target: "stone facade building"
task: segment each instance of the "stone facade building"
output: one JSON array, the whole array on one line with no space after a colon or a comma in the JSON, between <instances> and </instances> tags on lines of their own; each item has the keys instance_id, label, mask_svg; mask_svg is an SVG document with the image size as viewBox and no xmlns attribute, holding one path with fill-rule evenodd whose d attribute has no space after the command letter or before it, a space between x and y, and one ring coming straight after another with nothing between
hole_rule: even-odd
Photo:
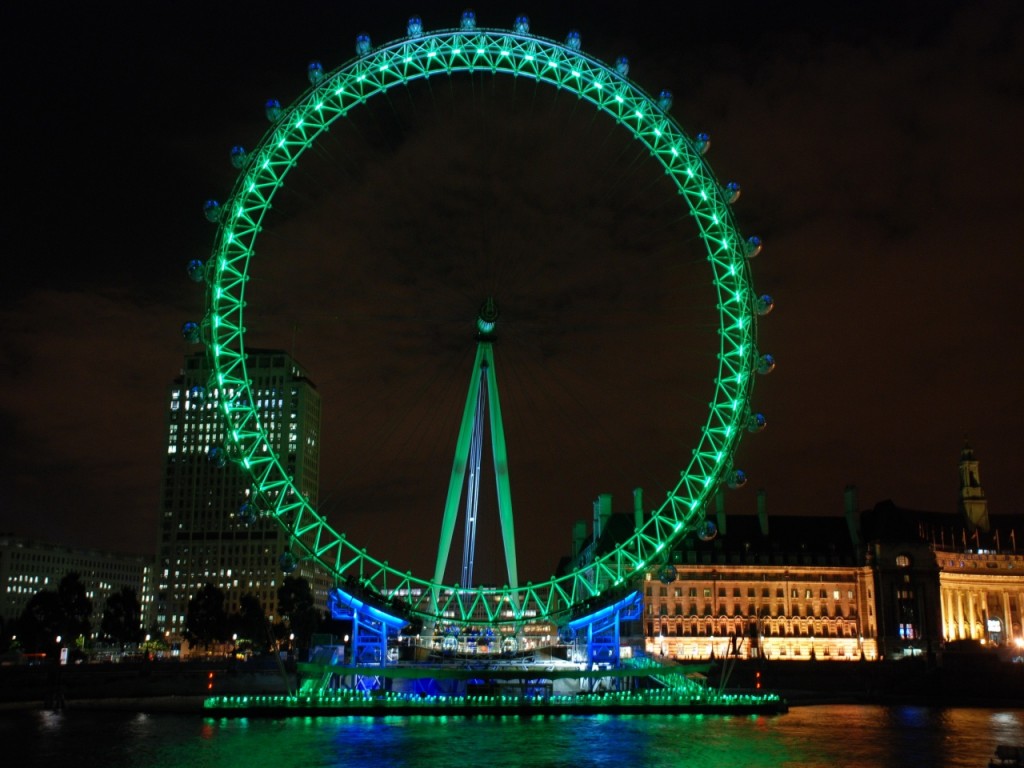
<instances>
[{"instance_id":1,"label":"stone facade building","mask_svg":"<svg viewBox=\"0 0 1024 768\"><path fill-rule=\"evenodd\" d=\"M1017 529L1024 533L1021 515L990 515L980 481L978 461L966 446L960 460L961 489L957 513L939 513L904 509L886 500L865 511L858 510L855 489L848 487L843 517L768 516L763 492L759 492L757 515L727 515L721 510L711 515L719 534L709 542L693 536L681 541L665 562L652 568L643 578L644 616L639 632L648 653L678 659L721 657L844 661L921 656L936 657L958 640L1007 648L1024 648L1024 553L1016 550ZM618 514L605 519L604 532L632 533L633 516ZM612 544L590 543L589 551Z\"/></svg>"}]
</instances>

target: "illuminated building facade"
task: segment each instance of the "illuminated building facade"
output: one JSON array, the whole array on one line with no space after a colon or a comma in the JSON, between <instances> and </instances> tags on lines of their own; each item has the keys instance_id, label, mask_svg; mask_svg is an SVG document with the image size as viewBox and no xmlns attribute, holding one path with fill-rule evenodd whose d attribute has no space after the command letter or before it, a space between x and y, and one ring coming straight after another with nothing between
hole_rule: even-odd
<instances>
[{"instance_id":1,"label":"illuminated building facade","mask_svg":"<svg viewBox=\"0 0 1024 768\"><path fill-rule=\"evenodd\" d=\"M980 479L980 466L970 446L965 446L959 459L960 495L957 515L905 510L885 501L863 515L863 525L876 544L871 556L879 587L879 611L888 630L883 633L885 644L892 651L915 647L936 651L945 643L968 640L995 646L1023 646L1022 619L1024 615L1024 552L1017 552L1017 528L1024 530L1020 516L990 514ZM924 636L908 637L904 617L915 617Z\"/></svg>"},{"instance_id":2,"label":"illuminated building facade","mask_svg":"<svg viewBox=\"0 0 1024 768\"><path fill-rule=\"evenodd\" d=\"M1002 551L996 548L964 552L937 550L936 555L941 568L939 578L943 620L943 636L946 641L973 640L999 645L1024 644L1022 621L1024 614L1024 553Z\"/></svg>"},{"instance_id":3,"label":"illuminated building facade","mask_svg":"<svg viewBox=\"0 0 1024 768\"><path fill-rule=\"evenodd\" d=\"M971 530L961 516L903 510L886 501L864 515L866 528L870 517L880 518L869 523L883 528L871 555L878 585L880 622L889 652L918 648L937 652L944 643L968 639L998 646L1023 643L1022 620L1024 613L1024 553L1016 550L1016 529L1022 527L1019 517L991 515L989 531ZM921 634L910 635L910 626Z\"/></svg>"},{"instance_id":4,"label":"illuminated building facade","mask_svg":"<svg viewBox=\"0 0 1024 768\"><path fill-rule=\"evenodd\" d=\"M969 447L960 456L961 498L957 515L902 509L889 500L858 513L854 488L847 489L845 518L766 516L763 493L759 495L758 516L713 516L720 534L710 542L691 537L681 542L667 562L645 574L643 640L649 654L684 659L735 656L742 658L845 660L938 656L951 641L972 640L995 646L1024 646L1024 552L1017 553L1016 540L1020 517L990 515L981 486L978 463Z\"/></svg>"},{"instance_id":5,"label":"illuminated building facade","mask_svg":"<svg viewBox=\"0 0 1024 768\"><path fill-rule=\"evenodd\" d=\"M643 638L647 654L678 659L700 659L732 657L789 660L871 660L878 656L875 588L871 571L857 554L856 528L849 525L850 518L774 516L769 520L760 494L758 516L726 516L721 510L715 518L718 536L708 542L689 536L671 554L668 561L645 575Z\"/></svg>"},{"instance_id":6,"label":"illuminated building facade","mask_svg":"<svg viewBox=\"0 0 1024 768\"><path fill-rule=\"evenodd\" d=\"M186 357L184 369L169 391L153 623L174 638L184 631L189 602L207 582L224 591L226 612L237 613L243 594L256 595L270 621L280 621L276 593L284 578L280 557L289 548L288 535L273 521L260 517L254 504L250 504L250 481L226 455L225 422L218 409L221 392L211 384L211 374L204 352ZM301 492L315 504L319 487L320 397L305 371L284 352L275 350L250 350L246 367L262 426ZM312 584L317 607L326 608L326 577L303 561L294 575L304 576Z\"/></svg>"},{"instance_id":7,"label":"illuminated building facade","mask_svg":"<svg viewBox=\"0 0 1024 768\"><path fill-rule=\"evenodd\" d=\"M948 641L971 640L999 645L1024 646L1024 551L1018 553L1016 541L1020 518L1002 515L990 515L980 479L980 466L969 445L965 445L960 460L960 508L966 525L959 530L941 528L936 536L935 526L928 530L938 563L944 639Z\"/></svg>"},{"instance_id":8,"label":"illuminated building facade","mask_svg":"<svg viewBox=\"0 0 1024 768\"><path fill-rule=\"evenodd\" d=\"M4 534L0 539L0 616L6 623L20 617L31 598L38 592L44 590L56 591L62 578L71 573L77 573L93 606L93 631L99 630L99 619L109 596L127 587L135 592L145 615L147 596L147 583L152 577L154 566L151 558L96 550L75 548Z\"/></svg>"},{"instance_id":9,"label":"illuminated building facade","mask_svg":"<svg viewBox=\"0 0 1024 768\"><path fill-rule=\"evenodd\" d=\"M939 568L932 546L918 535L925 513L900 509L890 501L886 501L861 514L861 527L867 543L865 559L871 568L875 589L880 651L885 658L939 653L942 647L941 608L939 597Z\"/></svg>"}]
</instances>

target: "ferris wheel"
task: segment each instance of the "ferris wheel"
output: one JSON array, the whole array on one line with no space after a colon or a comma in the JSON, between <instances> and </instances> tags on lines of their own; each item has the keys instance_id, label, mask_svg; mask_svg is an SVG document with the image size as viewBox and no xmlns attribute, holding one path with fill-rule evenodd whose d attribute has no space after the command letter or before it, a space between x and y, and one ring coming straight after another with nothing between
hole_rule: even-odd
<instances>
[{"instance_id":1,"label":"ferris wheel","mask_svg":"<svg viewBox=\"0 0 1024 768\"><path fill-rule=\"evenodd\" d=\"M723 485L738 487L746 482L745 474L733 465L733 455L744 433L763 430L766 419L750 409L755 376L771 372L776 361L757 347L757 318L773 310L773 298L754 292L749 261L762 249L759 238L741 236L730 205L740 196L738 184L719 184L705 156L710 142L706 134L687 135L671 115L672 95L665 90L652 97L629 79L629 61L621 57L612 66L582 52L580 34L571 31L562 43L531 33L527 17L517 17L511 30L478 27L474 13L465 12L458 28L426 33L418 16L409 20L405 37L378 47L365 34L356 38L356 57L329 73L317 62L308 67L309 88L288 107L272 100L265 107L271 127L252 151L234 147L231 158L239 174L227 202L207 201L204 212L218 227L210 262L190 262L189 275L206 286L206 313L201 323L188 323L182 331L189 340L205 344L212 372L210 385L225 394L218 400L228 438L224 450L252 479L252 507L287 529L293 547L282 555L282 566L293 566L298 558L310 558L340 581L353 579L385 598L402 598L411 613L426 620L458 624L518 625L526 621L557 621L579 606L663 563L673 545L689 533L711 538L715 529L704 510ZM352 109L424 78L451 78L463 73L516 77L571 93L598 113L606 114L661 165L696 227L711 273L718 324L717 368L703 429L678 480L634 532L613 549L546 581L519 583L511 564L509 583L501 587L442 584L442 564L431 578L398 569L337 530L298 490L261 421L247 368L246 315L250 262L267 213L288 176L336 121L345 121Z\"/></svg>"}]
</instances>

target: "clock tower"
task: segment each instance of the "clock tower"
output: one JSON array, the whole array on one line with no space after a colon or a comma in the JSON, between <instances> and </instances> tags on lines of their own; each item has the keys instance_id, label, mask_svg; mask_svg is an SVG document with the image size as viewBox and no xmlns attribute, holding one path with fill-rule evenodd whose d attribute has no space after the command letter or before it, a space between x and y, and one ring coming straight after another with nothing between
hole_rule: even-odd
<instances>
[{"instance_id":1,"label":"clock tower","mask_svg":"<svg viewBox=\"0 0 1024 768\"><path fill-rule=\"evenodd\" d=\"M961 455L959 466L960 470L960 491L959 506L970 532L977 530L988 533L990 526L986 499L980 483L979 463L975 458L972 447L965 442Z\"/></svg>"}]
</instances>

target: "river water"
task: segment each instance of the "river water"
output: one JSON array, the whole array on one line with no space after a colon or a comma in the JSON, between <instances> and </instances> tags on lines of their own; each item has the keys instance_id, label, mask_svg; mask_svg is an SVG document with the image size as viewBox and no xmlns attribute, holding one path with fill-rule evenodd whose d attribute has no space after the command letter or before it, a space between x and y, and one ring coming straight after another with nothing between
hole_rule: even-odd
<instances>
[{"instance_id":1,"label":"river water","mask_svg":"<svg viewBox=\"0 0 1024 768\"><path fill-rule=\"evenodd\" d=\"M198 715L95 712L74 709L64 712L11 712L0 714L0 736L6 765L82 768L191 768L243 766L247 768L429 766L450 768L540 766L579 768L609 766L789 768L827 766L834 768L985 768L998 743L1024 744L1024 710L1008 709L825 705L794 708L781 716L659 716L439 717L299 717L287 719L210 719Z\"/></svg>"}]
</instances>

